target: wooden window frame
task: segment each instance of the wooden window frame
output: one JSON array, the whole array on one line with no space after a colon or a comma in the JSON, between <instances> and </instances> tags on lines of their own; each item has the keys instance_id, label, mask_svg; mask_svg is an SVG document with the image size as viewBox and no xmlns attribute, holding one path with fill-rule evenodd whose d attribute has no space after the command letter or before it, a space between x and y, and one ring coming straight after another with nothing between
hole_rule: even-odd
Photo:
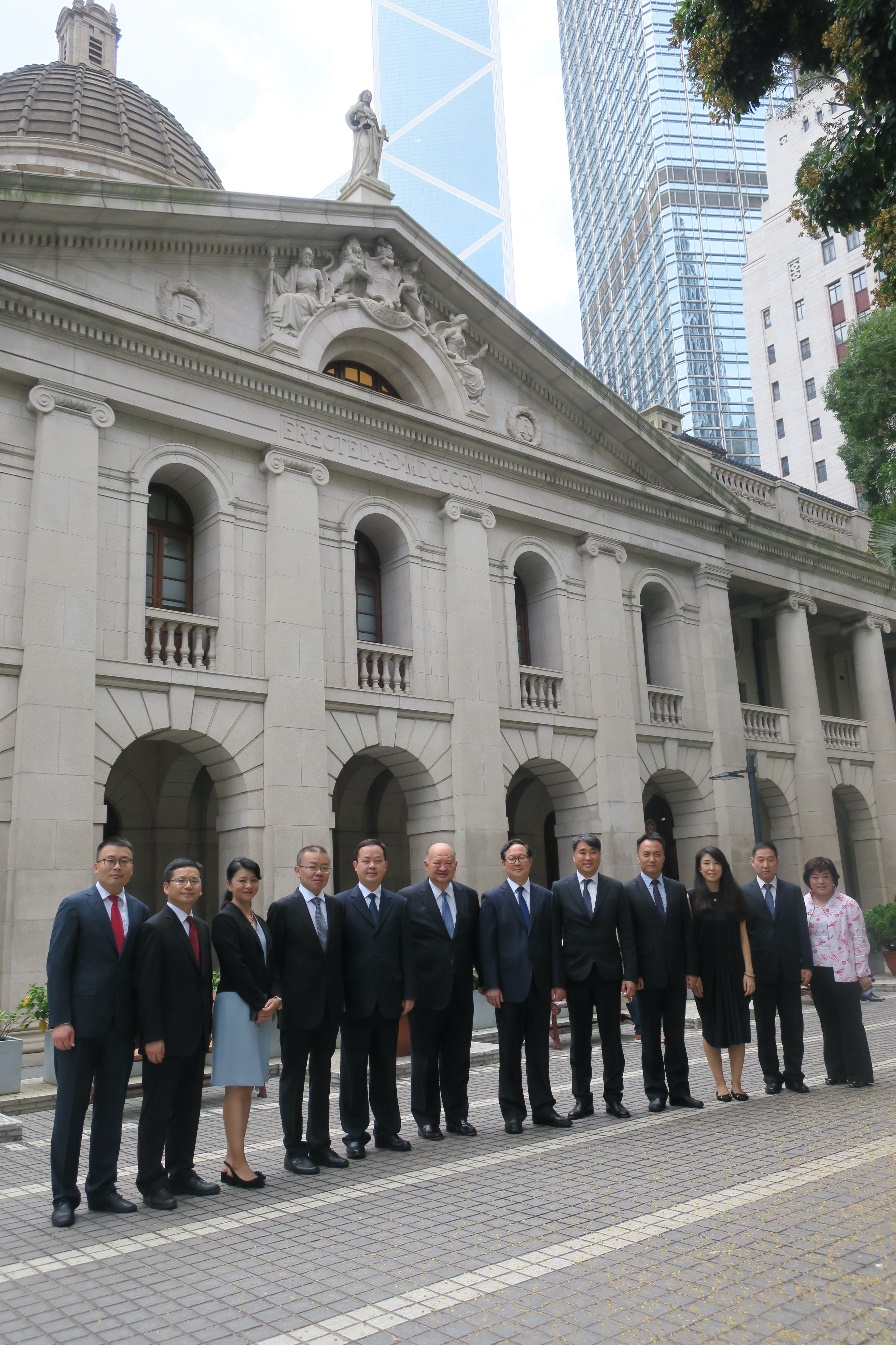
<instances>
[{"instance_id":1,"label":"wooden window frame","mask_svg":"<svg viewBox=\"0 0 896 1345\"><path fill-rule=\"evenodd\" d=\"M528 597L523 579L516 573L514 579L514 589L517 647L520 666L529 667L533 666L531 660L531 650L528 613Z\"/></svg>"},{"instance_id":2,"label":"wooden window frame","mask_svg":"<svg viewBox=\"0 0 896 1345\"><path fill-rule=\"evenodd\" d=\"M381 564L377 548L366 534L358 530L355 535L355 586L356 608L356 637L359 642L383 644ZM360 633L360 621L358 583L359 578L373 579L374 585L376 637L373 641ZM372 566L358 561L358 542L360 538L376 557L376 565Z\"/></svg>"},{"instance_id":3,"label":"wooden window frame","mask_svg":"<svg viewBox=\"0 0 896 1345\"><path fill-rule=\"evenodd\" d=\"M324 370L325 374L347 382L355 386L400 400L400 396L391 383L375 369L356 360L348 359L341 359L330 362ZM357 379L350 377L350 369L367 375L372 379L372 386L368 387Z\"/></svg>"},{"instance_id":4,"label":"wooden window frame","mask_svg":"<svg viewBox=\"0 0 896 1345\"><path fill-rule=\"evenodd\" d=\"M150 487L150 494L157 493L175 501L190 521L189 525L171 524L164 521L151 519L147 513L147 539L151 534L154 538L152 600L146 602L146 606L162 610L189 613L193 612L193 575L194 529L191 512L185 500L173 490L161 484L155 484ZM164 539L165 535L187 540L185 608L167 607L162 600L162 568L164 549Z\"/></svg>"}]
</instances>

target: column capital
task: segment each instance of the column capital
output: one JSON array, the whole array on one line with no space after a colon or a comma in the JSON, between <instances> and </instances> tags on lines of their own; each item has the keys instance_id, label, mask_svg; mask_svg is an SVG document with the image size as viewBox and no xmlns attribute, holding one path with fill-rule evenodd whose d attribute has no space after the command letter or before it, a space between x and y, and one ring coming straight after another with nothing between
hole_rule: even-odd
<instances>
[{"instance_id":1,"label":"column capital","mask_svg":"<svg viewBox=\"0 0 896 1345\"><path fill-rule=\"evenodd\" d=\"M763 604L763 610L770 614L789 611L796 613L802 610L808 615L815 615L818 609L816 601L810 595L794 591L778 598L772 599Z\"/></svg>"},{"instance_id":2,"label":"column capital","mask_svg":"<svg viewBox=\"0 0 896 1345\"><path fill-rule=\"evenodd\" d=\"M288 471L296 474L310 477L315 485L322 487L329 483L330 477L327 467L314 457L292 450L288 450L277 447L267 451L259 466L260 473L277 477Z\"/></svg>"},{"instance_id":3,"label":"column capital","mask_svg":"<svg viewBox=\"0 0 896 1345\"><path fill-rule=\"evenodd\" d=\"M845 619L842 623L842 629L844 633L850 633L866 629L870 631L877 629L883 634L889 634L892 628L889 619L880 615L872 613L860 613Z\"/></svg>"},{"instance_id":4,"label":"column capital","mask_svg":"<svg viewBox=\"0 0 896 1345\"><path fill-rule=\"evenodd\" d=\"M581 556L595 558L601 555L613 556L620 566L627 560L627 553L623 545L614 539L604 535L588 533L577 546L577 551Z\"/></svg>"},{"instance_id":5,"label":"column capital","mask_svg":"<svg viewBox=\"0 0 896 1345\"><path fill-rule=\"evenodd\" d=\"M104 399L87 392L47 382L38 384L31 388L28 398L29 405L34 412L40 415L47 415L57 410L63 411L89 418L97 428L111 428L115 422L115 413Z\"/></svg>"},{"instance_id":6,"label":"column capital","mask_svg":"<svg viewBox=\"0 0 896 1345\"><path fill-rule=\"evenodd\" d=\"M721 564L709 564L700 564L695 570L695 582L698 587L712 587L727 590L733 573L729 568Z\"/></svg>"},{"instance_id":7,"label":"column capital","mask_svg":"<svg viewBox=\"0 0 896 1345\"><path fill-rule=\"evenodd\" d=\"M457 497L448 497L438 512L440 519L456 522L463 518L479 522L487 530L492 530L496 525L496 519L494 513L488 508L478 503Z\"/></svg>"}]
</instances>

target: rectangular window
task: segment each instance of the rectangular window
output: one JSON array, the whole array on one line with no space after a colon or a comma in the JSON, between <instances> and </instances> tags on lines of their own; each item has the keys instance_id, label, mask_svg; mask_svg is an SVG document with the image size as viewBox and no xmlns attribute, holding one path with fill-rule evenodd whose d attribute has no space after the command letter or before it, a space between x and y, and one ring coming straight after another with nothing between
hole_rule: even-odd
<instances>
[{"instance_id":1,"label":"rectangular window","mask_svg":"<svg viewBox=\"0 0 896 1345\"><path fill-rule=\"evenodd\" d=\"M820 419L816 418L810 421L810 428L811 438L813 442L819 441L822 437Z\"/></svg>"},{"instance_id":2,"label":"rectangular window","mask_svg":"<svg viewBox=\"0 0 896 1345\"><path fill-rule=\"evenodd\" d=\"M778 381L774 381L771 386L773 401L780 401L781 394L780 391L780 385Z\"/></svg>"},{"instance_id":3,"label":"rectangular window","mask_svg":"<svg viewBox=\"0 0 896 1345\"><path fill-rule=\"evenodd\" d=\"M805 394L807 400L812 400L816 398L816 389L814 376L805 380Z\"/></svg>"},{"instance_id":4,"label":"rectangular window","mask_svg":"<svg viewBox=\"0 0 896 1345\"><path fill-rule=\"evenodd\" d=\"M853 290L856 295L863 290L867 290L867 279L865 269L863 268L851 274Z\"/></svg>"},{"instance_id":5,"label":"rectangular window","mask_svg":"<svg viewBox=\"0 0 896 1345\"><path fill-rule=\"evenodd\" d=\"M842 301L843 296L841 283L839 280L832 283L827 286L828 293L831 306L838 302Z\"/></svg>"},{"instance_id":6,"label":"rectangular window","mask_svg":"<svg viewBox=\"0 0 896 1345\"><path fill-rule=\"evenodd\" d=\"M770 328L772 324L770 308L766 308L762 313L763 324L766 329Z\"/></svg>"},{"instance_id":7,"label":"rectangular window","mask_svg":"<svg viewBox=\"0 0 896 1345\"><path fill-rule=\"evenodd\" d=\"M822 108L818 108L816 111L816 120L819 124L823 124L824 120L824 112Z\"/></svg>"},{"instance_id":8,"label":"rectangular window","mask_svg":"<svg viewBox=\"0 0 896 1345\"><path fill-rule=\"evenodd\" d=\"M828 264L836 258L836 243L834 238L827 238L822 241L822 256L824 264Z\"/></svg>"},{"instance_id":9,"label":"rectangular window","mask_svg":"<svg viewBox=\"0 0 896 1345\"><path fill-rule=\"evenodd\" d=\"M848 324L845 321L834 324L833 329L836 343L838 346L846 342Z\"/></svg>"},{"instance_id":10,"label":"rectangular window","mask_svg":"<svg viewBox=\"0 0 896 1345\"><path fill-rule=\"evenodd\" d=\"M800 342L800 354L803 361L808 360L811 356L811 346L809 338L803 338Z\"/></svg>"},{"instance_id":11,"label":"rectangular window","mask_svg":"<svg viewBox=\"0 0 896 1345\"><path fill-rule=\"evenodd\" d=\"M804 299L797 299L794 304L796 321L800 321L804 319L805 314L804 303Z\"/></svg>"},{"instance_id":12,"label":"rectangular window","mask_svg":"<svg viewBox=\"0 0 896 1345\"><path fill-rule=\"evenodd\" d=\"M861 316L867 313L870 308L870 299L865 268L852 273L851 277L855 301L856 313Z\"/></svg>"},{"instance_id":13,"label":"rectangular window","mask_svg":"<svg viewBox=\"0 0 896 1345\"><path fill-rule=\"evenodd\" d=\"M774 364L776 361L775 346L772 344L767 347L767 356L769 364Z\"/></svg>"},{"instance_id":14,"label":"rectangular window","mask_svg":"<svg viewBox=\"0 0 896 1345\"><path fill-rule=\"evenodd\" d=\"M785 437L785 427L783 419L780 418L776 420L777 437L780 440Z\"/></svg>"},{"instance_id":15,"label":"rectangular window","mask_svg":"<svg viewBox=\"0 0 896 1345\"><path fill-rule=\"evenodd\" d=\"M862 238L861 231L856 228L846 235L847 250L851 251L855 250L861 246Z\"/></svg>"},{"instance_id":16,"label":"rectangular window","mask_svg":"<svg viewBox=\"0 0 896 1345\"><path fill-rule=\"evenodd\" d=\"M810 127L810 122L808 117L803 117L802 122L802 126L803 132L807 132Z\"/></svg>"},{"instance_id":17,"label":"rectangular window","mask_svg":"<svg viewBox=\"0 0 896 1345\"><path fill-rule=\"evenodd\" d=\"M823 483L827 481L827 470L825 460L819 460L815 462L816 478L819 483Z\"/></svg>"},{"instance_id":18,"label":"rectangular window","mask_svg":"<svg viewBox=\"0 0 896 1345\"><path fill-rule=\"evenodd\" d=\"M88 44L88 52L90 63L97 65L102 65L103 57L103 46L101 38L89 37Z\"/></svg>"},{"instance_id":19,"label":"rectangular window","mask_svg":"<svg viewBox=\"0 0 896 1345\"><path fill-rule=\"evenodd\" d=\"M784 477L790 476L789 459L786 455L781 457L781 470Z\"/></svg>"}]
</instances>

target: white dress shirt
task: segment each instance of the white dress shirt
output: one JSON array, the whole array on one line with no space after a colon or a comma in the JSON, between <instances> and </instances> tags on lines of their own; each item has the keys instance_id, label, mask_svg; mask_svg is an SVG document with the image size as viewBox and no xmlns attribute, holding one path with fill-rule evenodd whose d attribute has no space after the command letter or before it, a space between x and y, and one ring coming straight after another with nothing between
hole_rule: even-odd
<instances>
[{"instance_id":1,"label":"white dress shirt","mask_svg":"<svg viewBox=\"0 0 896 1345\"><path fill-rule=\"evenodd\" d=\"M178 907L169 901L166 905L178 916L185 934L189 940L189 929L187 923L188 918L193 912L184 912Z\"/></svg>"},{"instance_id":2,"label":"white dress shirt","mask_svg":"<svg viewBox=\"0 0 896 1345\"><path fill-rule=\"evenodd\" d=\"M321 903L320 912L324 927L328 929L328 924L326 908L326 893L323 891L317 896L300 884L299 889L307 904L309 913L313 923L315 920L316 908L313 903L319 899Z\"/></svg>"},{"instance_id":3,"label":"white dress shirt","mask_svg":"<svg viewBox=\"0 0 896 1345\"><path fill-rule=\"evenodd\" d=\"M124 890L115 898L97 881L96 886L104 902L104 906L111 923L111 915L113 900L117 905L121 916L125 937L127 937L129 926L129 918L126 899L126 894Z\"/></svg>"},{"instance_id":4,"label":"white dress shirt","mask_svg":"<svg viewBox=\"0 0 896 1345\"><path fill-rule=\"evenodd\" d=\"M646 886L652 901L653 895L652 883L656 880L660 894L664 913L667 912L667 899L662 874L655 879L651 877L641 869L641 876Z\"/></svg>"},{"instance_id":5,"label":"white dress shirt","mask_svg":"<svg viewBox=\"0 0 896 1345\"><path fill-rule=\"evenodd\" d=\"M376 911L378 915L381 911L382 889L380 884L375 890L368 889L363 883L359 882L358 886L364 899L370 908L370 903L371 897L375 897L376 901Z\"/></svg>"},{"instance_id":6,"label":"white dress shirt","mask_svg":"<svg viewBox=\"0 0 896 1345\"><path fill-rule=\"evenodd\" d=\"M442 909L441 902L442 896L445 896L455 927L457 922L457 913L456 900L453 891L453 884L449 883L444 893L430 880L430 887L436 900L440 913Z\"/></svg>"}]
</instances>

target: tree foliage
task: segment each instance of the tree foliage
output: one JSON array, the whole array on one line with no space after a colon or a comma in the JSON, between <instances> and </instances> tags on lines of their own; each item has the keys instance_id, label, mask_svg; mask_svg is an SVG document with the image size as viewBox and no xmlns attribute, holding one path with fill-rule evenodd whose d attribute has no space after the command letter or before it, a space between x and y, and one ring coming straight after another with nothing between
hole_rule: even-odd
<instances>
[{"instance_id":1,"label":"tree foliage","mask_svg":"<svg viewBox=\"0 0 896 1345\"><path fill-rule=\"evenodd\" d=\"M736 119L759 107L764 97L798 69L801 91L833 83L842 114L830 120L799 166L792 214L814 235L865 228L867 249L877 269L885 275L876 293L879 306L896 302L896 0L679 0L672 22L672 45L685 47L687 71L716 120Z\"/></svg>"}]
</instances>

